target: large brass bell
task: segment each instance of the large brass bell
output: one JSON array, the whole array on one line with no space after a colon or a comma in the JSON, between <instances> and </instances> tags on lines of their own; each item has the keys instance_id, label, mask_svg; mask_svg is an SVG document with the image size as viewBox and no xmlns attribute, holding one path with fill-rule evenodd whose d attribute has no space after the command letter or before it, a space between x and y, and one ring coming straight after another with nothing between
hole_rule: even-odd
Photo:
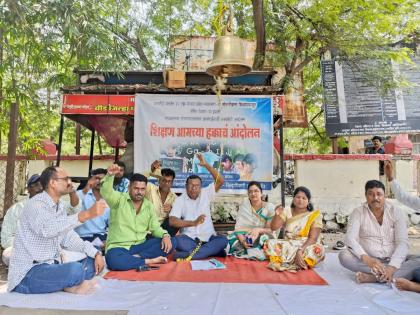
<instances>
[{"instance_id":1,"label":"large brass bell","mask_svg":"<svg viewBox=\"0 0 420 315\"><path fill-rule=\"evenodd\" d=\"M216 39L214 46L212 62L206 70L207 74L217 77L231 77L243 75L251 71L251 67L246 63L245 54L245 49L243 40L233 35L232 28L232 15L230 15L228 24L224 31L224 34Z\"/></svg>"}]
</instances>

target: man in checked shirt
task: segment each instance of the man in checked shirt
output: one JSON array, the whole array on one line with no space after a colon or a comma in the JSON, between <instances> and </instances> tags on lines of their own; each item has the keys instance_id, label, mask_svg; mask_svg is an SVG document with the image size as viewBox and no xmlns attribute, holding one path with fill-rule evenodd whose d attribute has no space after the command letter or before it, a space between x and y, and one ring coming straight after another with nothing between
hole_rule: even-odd
<instances>
[{"instance_id":1,"label":"man in checked shirt","mask_svg":"<svg viewBox=\"0 0 420 315\"><path fill-rule=\"evenodd\" d=\"M102 215L107 206L104 201L98 201L89 210L68 216L59 197L68 194L71 187L71 179L65 170L58 167L52 166L47 168L42 172L40 180L44 191L29 200L23 210L20 219L16 236L14 242L14 249L10 262L8 277L8 290L26 294L49 293L63 290L70 293L83 294L89 293L93 289L94 283L91 279L102 271L104 267L104 260L100 252L89 242L82 240L73 229L90 219ZM62 263L59 252L63 249L85 253L88 257L76 262Z\"/></svg>"}]
</instances>

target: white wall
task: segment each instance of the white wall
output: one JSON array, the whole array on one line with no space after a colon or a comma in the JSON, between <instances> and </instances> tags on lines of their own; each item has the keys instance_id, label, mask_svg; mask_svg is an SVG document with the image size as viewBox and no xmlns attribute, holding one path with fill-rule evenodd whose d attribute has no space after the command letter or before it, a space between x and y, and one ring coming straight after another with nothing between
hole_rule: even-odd
<instances>
[{"instance_id":1,"label":"white wall","mask_svg":"<svg viewBox=\"0 0 420 315\"><path fill-rule=\"evenodd\" d=\"M70 176L79 177L87 177L88 173L89 160L61 160L60 167L64 168L68 172ZM36 173L41 174L42 171L47 167L55 164L55 161L31 160L28 166L28 174L31 175ZM93 160L93 169L98 168L104 168L106 169L109 165L113 163L112 159L108 160Z\"/></svg>"}]
</instances>

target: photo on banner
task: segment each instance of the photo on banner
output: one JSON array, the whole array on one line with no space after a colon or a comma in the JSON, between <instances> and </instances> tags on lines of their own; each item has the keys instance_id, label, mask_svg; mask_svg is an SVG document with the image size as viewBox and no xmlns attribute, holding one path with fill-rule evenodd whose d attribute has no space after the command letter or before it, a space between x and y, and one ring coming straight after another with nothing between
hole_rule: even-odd
<instances>
[{"instance_id":1,"label":"photo on banner","mask_svg":"<svg viewBox=\"0 0 420 315\"><path fill-rule=\"evenodd\" d=\"M216 168L225 177L225 183L222 188L223 192L242 193L246 190L249 181L254 180L261 182L264 190L271 190L272 174L272 101L271 96L250 96L226 95L219 98L214 95L166 95L136 94L135 103L135 117L134 164L135 172L143 172L149 170L152 162L159 159L163 168L172 168L176 173L176 178L173 186L175 191L181 191L185 186L185 179L192 174L197 174L203 179L203 188L214 180L205 167L201 166L197 157L197 153L201 153L208 164Z\"/></svg>"}]
</instances>

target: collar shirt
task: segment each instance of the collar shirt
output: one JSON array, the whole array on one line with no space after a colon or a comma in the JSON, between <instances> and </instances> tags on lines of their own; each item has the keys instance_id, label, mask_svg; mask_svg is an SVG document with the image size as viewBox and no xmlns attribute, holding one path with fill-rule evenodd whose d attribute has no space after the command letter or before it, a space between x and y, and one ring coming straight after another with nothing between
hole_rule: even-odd
<instances>
[{"instance_id":1,"label":"collar shirt","mask_svg":"<svg viewBox=\"0 0 420 315\"><path fill-rule=\"evenodd\" d=\"M380 148L376 149L373 147L368 150L368 154L385 154L384 148L382 145Z\"/></svg>"},{"instance_id":2,"label":"collar shirt","mask_svg":"<svg viewBox=\"0 0 420 315\"><path fill-rule=\"evenodd\" d=\"M168 194L165 201L162 203L161 195L159 189L159 187L151 183L147 183L146 197L147 199L152 202L153 205L157 216L160 223L162 223L168 216L168 212L163 211L163 205L166 204L173 205L174 202L176 198L176 194L171 191Z\"/></svg>"},{"instance_id":3,"label":"collar shirt","mask_svg":"<svg viewBox=\"0 0 420 315\"><path fill-rule=\"evenodd\" d=\"M90 237L96 234L105 234L108 224L110 213L110 209L107 207L102 215L87 221L74 230L82 237ZM81 206L81 211L85 211L92 207L97 201L92 189L91 189L84 195L82 189L76 192L79 198Z\"/></svg>"},{"instance_id":4,"label":"collar shirt","mask_svg":"<svg viewBox=\"0 0 420 315\"><path fill-rule=\"evenodd\" d=\"M102 180L102 185L100 190L101 194L110 207L110 215L108 235L106 245L106 251L115 248L121 248L130 249L131 245L136 245L145 242L147 234L151 232L153 237L162 238L164 234L168 234L166 230L162 229L158 220L152 203L146 198L144 198L138 214L128 193L117 192L112 188L114 176L106 175Z\"/></svg>"},{"instance_id":5,"label":"collar shirt","mask_svg":"<svg viewBox=\"0 0 420 315\"><path fill-rule=\"evenodd\" d=\"M71 251L82 252L88 256L94 258L97 252L93 245L89 242L84 242L73 229L81 224L78 220L78 214L68 216L63 206L62 202L55 203L47 192L42 192L29 200L26 204L19 220L17 232L13 246L13 251L10 262L8 277L8 291L12 291L23 279L29 270L36 265L46 263L50 264L60 260L60 253L62 248L67 249Z\"/></svg>"},{"instance_id":6,"label":"collar shirt","mask_svg":"<svg viewBox=\"0 0 420 315\"><path fill-rule=\"evenodd\" d=\"M206 216L204 223L193 227L186 227L182 229L181 233L186 235L193 239L198 238L203 241L207 242L212 235L216 235L211 216L210 209L210 203L216 193L215 190L215 184L213 183L208 186L201 189L201 192L198 198L194 200L189 197L186 191L175 200L170 215L180 219L194 221L199 216L203 214Z\"/></svg>"},{"instance_id":7,"label":"collar shirt","mask_svg":"<svg viewBox=\"0 0 420 315\"><path fill-rule=\"evenodd\" d=\"M360 259L362 255L366 254L371 257L380 258L386 258L390 259L390 265L399 268L406 259L408 252L408 235L406 219L401 209L397 208L385 200L383 221L381 226L365 202L361 207L355 209L350 216L347 228L346 243L350 251L356 255Z\"/></svg>"}]
</instances>

